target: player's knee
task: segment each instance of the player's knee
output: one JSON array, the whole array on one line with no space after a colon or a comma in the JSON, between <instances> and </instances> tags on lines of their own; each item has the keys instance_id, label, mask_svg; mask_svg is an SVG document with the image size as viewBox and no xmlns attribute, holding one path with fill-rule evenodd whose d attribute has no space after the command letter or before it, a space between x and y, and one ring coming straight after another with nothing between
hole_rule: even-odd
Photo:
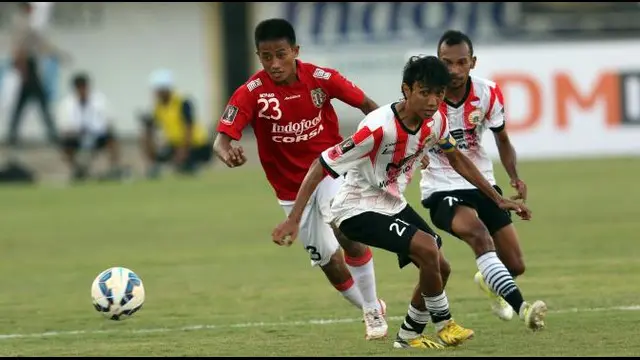
<instances>
[{"instance_id":1,"label":"player's knee","mask_svg":"<svg viewBox=\"0 0 640 360\"><path fill-rule=\"evenodd\" d=\"M487 229L480 221L476 221L468 226L465 232L460 235L473 249L476 254L481 254L485 253L489 251L494 251L495 247L492 238Z\"/></svg>"},{"instance_id":2,"label":"player's knee","mask_svg":"<svg viewBox=\"0 0 640 360\"><path fill-rule=\"evenodd\" d=\"M352 276L347 267L344 259L340 249L333 254L328 259L325 264L321 264L320 267L330 281L335 284L343 283L352 277Z\"/></svg>"},{"instance_id":3,"label":"player's knee","mask_svg":"<svg viewBox=\"0 0 640 360\"><path fill-rule=\"evenodd\" d=\"M346 257L354 259L358 259L363 257L367 255L368 250L367 246L361 243L351 240L347 237L336 227L332 225L332 227L334 234L340 245L344 251Z\"/></svg>"},{"instance_id":4,"label":"player's knee","mask_svg":"<svg viewBox=\"0 0 640 360\"><path fill-rule=\"evenodd\" d=\"M435 239L430 235L419 230L412 238L410 246L410 254L413 260L421 267L427 267L437 269L439 262L439 254Z\"/></svg>"}]
</instances>

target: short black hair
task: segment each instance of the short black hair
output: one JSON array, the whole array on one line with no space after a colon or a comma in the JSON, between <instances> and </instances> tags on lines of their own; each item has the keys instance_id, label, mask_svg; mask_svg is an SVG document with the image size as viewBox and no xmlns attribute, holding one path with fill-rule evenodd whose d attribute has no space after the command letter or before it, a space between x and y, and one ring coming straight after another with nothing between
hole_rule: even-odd
<instances>
[{"instance_id":1,"label":"short black hair","mask_svg":"<svg viewBox=\"0 0 640 360\"><path fill-rule=\"evenodd\" d=\"M76 88L84 86L88 86L89 82L89 78L87 74L85 73L78 73L73 76L72 81L72 85Z\"/></svg>"},{"instance_id":2,"label":"short black hair","mask_svg":"<svg viewBox=\"0 0 640 360\"><path fill-rule=\"evenodd\" d=\"M444 42L445 43L450 46L457 45L464 43L468 44L470 54L468 55L473 56L474 51L473 46L471 39L467 35L460 31L454 30L447 30L441 37L438 43L438 54L441 46Z\"/></svg>"},{"instance_id":3,"label":"short black hair","mask_svg":"<svg viewBox=\"0 0 640 360\"><path fill-rule=\"evenodd\" d=\"M285 19L279 18L273 18L271 19L263 20L256 26L254 35L256 50L260 42L286 39L291 46L296 45L296 36L295 31L291 23Z\"/></svg>"},{"instance_id":4,"label":"short black hair","mask_svg":"<svg viewBox=\"0 0 640 360\"><path fill-rule=\"evenodd\" d=\"M451 80L451 76L446 65L441 60L434 56L412 56L405 65L403 72L403 83L412 88L415 82L427 87L444 87L448 86Z\"/></svg>"}]
</instances>

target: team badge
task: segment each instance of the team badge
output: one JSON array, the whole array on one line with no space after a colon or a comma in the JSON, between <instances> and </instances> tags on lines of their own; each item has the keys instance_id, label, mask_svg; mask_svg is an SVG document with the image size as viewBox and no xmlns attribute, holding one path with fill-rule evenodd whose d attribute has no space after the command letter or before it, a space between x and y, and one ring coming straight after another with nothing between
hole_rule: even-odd
<instances>
[{"instance_id":1,"label":"team badge","mask_svg":"<svg viewBox=\"0 0 640 360\"><path fill-rule=\"evenodd\" d=\"M327 96L321 88L312 89L310 95L315 107L320 108L323 106Z\"/></svg>"},{"instance_id":2,"label":"team badge","mask_svg":"<svg viewBox=\"0 0 640 360\"><path fill-rule=\"evenodd\" d=\"M423 144L423 146L428 146L426 147L433 145L435 142L437 137L435 133L433 132L431 132L426 138Z\"/></svg>"},{"instance_id":3,"label":"team badge","mask_svg":"<svg viewBox=\"0 0 640 360\"><path fill-rule=\"evenodd\" d=\"M468 122L473 125L477 125L481 122L483 117L483 113L481 109L475 108L477 109L472 110L468 116Z\"/></svg>"}]
</instances>

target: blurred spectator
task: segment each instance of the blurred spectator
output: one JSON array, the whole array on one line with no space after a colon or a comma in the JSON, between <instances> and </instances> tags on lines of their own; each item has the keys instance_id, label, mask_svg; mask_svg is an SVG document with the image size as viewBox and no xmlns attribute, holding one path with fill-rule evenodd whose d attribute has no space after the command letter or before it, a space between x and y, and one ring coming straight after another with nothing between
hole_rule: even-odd
<instances>
[{"instance_id":1,"label":"blurred spectator","mask_svg":"<svg viewBox=\"0 0 640 360\"><path fill-rule=\"evenodd\" d=\"M58 115L58 119L62 138L61 141L65 160L71 168L73 180L82 180L88 176L90 162L95 152L105 150L109 153L110 171L104 176L109 179L116 179L122 177L124 173L120 165L119 148L114 132L108 101L101 92L92 89L88 75L84 74L78 74L73 77L72 84L72 92L61 102Z\"/></svg>"},{"instance_id":2,"label":"blurred spectator","mask_svg":"<svg viewBox=\"0 0 640 360\"><path fill-rule=\"evenodd\" d=\"M193 174L204 164L212 161L212 145L205 129L198 121L195 108L191 100L179 94L174 88L174 81L172 72L168 70L158 70L152 73L150 81L155 97L155 104L152 114L146 115L142 119L145 126L143 134L143 148L145 157L150 164L147 173L148 177L153 178L160 175L161 163L170 162L179 173ZM160 129L167 145L158 151L154 142L154 129Z\"/></svg>"},{"instance_id":3,"label":"blurred spectator","mask_svg":"<svg viewBox=\"0 0 640 360\"><path fill-rule=\"evenodd\" d=\"M18 142L18 128L22 120L24 110L29 101L34 100L38 102L43 120L47 129L47 134L50 141L56 142L57 138L56 130L49 106L49 100L38 69L40 61L43 57L48 55L63 59L68 57L48 42L44 35L48 14L41 15L41 10L36 18L32 18L34 4L22 1L19 5L19 11L14 15L12 31L12 43L13 51L12 58L13 64L19 75L20 81L11 115L10 125L8 135L8 143L14 147Z\"/></svg>"}]
</instances>

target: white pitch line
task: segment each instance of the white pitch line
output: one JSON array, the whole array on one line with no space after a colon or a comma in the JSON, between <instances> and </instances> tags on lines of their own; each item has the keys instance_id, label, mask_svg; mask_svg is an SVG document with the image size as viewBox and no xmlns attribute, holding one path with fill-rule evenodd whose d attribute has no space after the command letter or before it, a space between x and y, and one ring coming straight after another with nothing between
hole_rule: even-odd
<instances>
[{"instance_id":1,"label":"white pitch line","mask_svg":"<svg viewBox=\"0 0 640 360\"><path fill-rule=\"evenodd\" d=\"M344 318L342 319L321 319L301 321L244 323L213 325L194 325L177 328L159 328L137 329L126 330L120 329L98 330L51 331L39 333L23 334L0 334L0 340L4 340L30 338L40 338L75 335L90 335L120 333L140 334L147 333L172 332L198 331L205 330L231 328L264 327L308 326L311 325L325 325L361 322L363 318ZM597 308L570 308L566 309L550 310L549 313L562 314L569 313L592 312L617 311L640 311L640 305L631 305L629 306L599 307ZM472 317L489 314L489 311L485 312L469 313L464 314L465 317L471 316ZM386 319L396 321L404 319L404 316L392 316Z\"/></svg>"}]
</instances>

